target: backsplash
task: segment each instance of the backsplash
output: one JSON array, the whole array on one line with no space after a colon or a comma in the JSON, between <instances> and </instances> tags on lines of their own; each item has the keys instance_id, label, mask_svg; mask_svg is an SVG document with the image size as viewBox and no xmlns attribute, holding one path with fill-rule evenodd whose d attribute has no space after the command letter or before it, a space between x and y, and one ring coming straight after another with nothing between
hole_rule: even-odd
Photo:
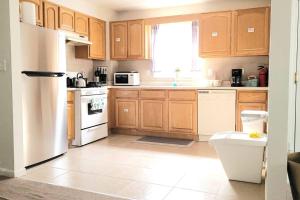
<instances>
[{"instance_id":1,"label":"backsplash","mask_svg":"<svg viewBox=\"0 0 300 200\"><path fill-rule=\"evenodd\" d=\"M235 68L244 68L244 73L245 73L243 78L246 79L248 75L254 75L258 76L258 71L256 67L262 65L267 66L269 62L269 56L254 56L252 57L238 57L216 58L210 58L202 59L201 62L203 67L200 72L195 72L195 77L188 79L179 79L180 82L197 82L203 80L215 79L216 80L231 80L231 70ZM173 81L173 78L157 78L153 76L152 69L152 60L142 60L140 61L120 61L118 64L118 71L136 71L140 72L141 80L142 83L159 82L169 82Z\"/></svg>"},{"instance_id":2,"label":"backsplash","mask_svg":"<svg viewBox=\"0 0 300 200\"><path fill-rule=\"evenodd\" d=\"M79 72L83 73L84 77L87 77L89 81L92 81L93 77L93 62L92 60L84 59L79 59L75 58L75 47L71 45L66 45L66 52L67 60L66 58L67 66L67 72Z\"/></svg>"}]
</instances>

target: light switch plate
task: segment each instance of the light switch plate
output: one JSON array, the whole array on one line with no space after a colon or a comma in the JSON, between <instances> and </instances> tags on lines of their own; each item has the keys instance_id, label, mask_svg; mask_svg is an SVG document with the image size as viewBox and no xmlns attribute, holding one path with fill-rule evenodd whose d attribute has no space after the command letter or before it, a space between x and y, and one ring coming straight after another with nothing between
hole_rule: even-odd
<instances>
[{"instance_id":1,"label":"light switch plate","mask_svg":"<svg viewBox=\"0 0 300 200\"><path fill-rule=\"evenodd\" d=\"M5 72L7 69L6 65L6 61L7 60L4 59L0 60L0 72Z\"/></svg>"}]
</instances>

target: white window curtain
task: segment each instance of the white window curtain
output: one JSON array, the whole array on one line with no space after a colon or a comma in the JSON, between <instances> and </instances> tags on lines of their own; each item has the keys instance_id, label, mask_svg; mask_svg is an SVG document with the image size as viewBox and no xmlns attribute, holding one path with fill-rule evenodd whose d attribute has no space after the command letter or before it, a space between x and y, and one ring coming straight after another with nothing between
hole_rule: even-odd
<instances>
[{"instance_id":1,"label":"white window curtain","mask_svg":"<svg viewBox=\"0 0 300 200\"><path fill-rule=\"evenodd\" d=\"M183 22L164 24L156 25L152 26L152 48L153 70L154 75L164 77L173 77L176 71L178 71L185 76L190 76L192 72L200 70L199 66L198 57L198 21L189 21L187 22Z\"/></svg>"}]
</instances>

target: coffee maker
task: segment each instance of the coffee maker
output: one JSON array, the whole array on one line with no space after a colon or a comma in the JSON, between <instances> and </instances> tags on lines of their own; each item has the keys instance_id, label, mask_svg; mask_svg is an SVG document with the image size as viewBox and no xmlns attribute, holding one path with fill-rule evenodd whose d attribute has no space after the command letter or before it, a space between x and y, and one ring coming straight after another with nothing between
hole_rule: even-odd
<instances>
[{"instance_id":1,"label":"coffee maker","mask_svg":"<svg viewBox=\"0 0 300 200\"><path fill-rule=\"evenodd\" d=\"M97 67L94 74L95 76L95 82L100 83L102 85L107 85L107 67L105 66L100 66L102 67Z\"/></svg>"},{"instance_id":2,"label":"coffee maker","mask_svg":"<svg viewBox=\"0 0 300 200\"><path fill-rule=\"evenodd\" d=\"M242 79L243 69L232 69L232 81L231 86L234 87L241 87L242 85Z\"/></svg>"}]
</instances>

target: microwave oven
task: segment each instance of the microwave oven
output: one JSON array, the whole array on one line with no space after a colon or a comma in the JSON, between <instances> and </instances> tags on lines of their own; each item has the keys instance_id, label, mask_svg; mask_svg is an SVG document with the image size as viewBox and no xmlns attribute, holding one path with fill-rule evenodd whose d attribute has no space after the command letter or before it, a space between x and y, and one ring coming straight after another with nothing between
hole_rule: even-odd
<instances>
[{"instance_id":1,"label":"microwave oven","mask_svg":"<svg viewBox=\"0 0 300 200\"><path fill-rule=\"evenodd\" d=\"M137 72L118 72L114 73L114 85L122 85L126 86L127 85L131 86L140 85L140 74Z\"/></svg>"}]
</instances>

